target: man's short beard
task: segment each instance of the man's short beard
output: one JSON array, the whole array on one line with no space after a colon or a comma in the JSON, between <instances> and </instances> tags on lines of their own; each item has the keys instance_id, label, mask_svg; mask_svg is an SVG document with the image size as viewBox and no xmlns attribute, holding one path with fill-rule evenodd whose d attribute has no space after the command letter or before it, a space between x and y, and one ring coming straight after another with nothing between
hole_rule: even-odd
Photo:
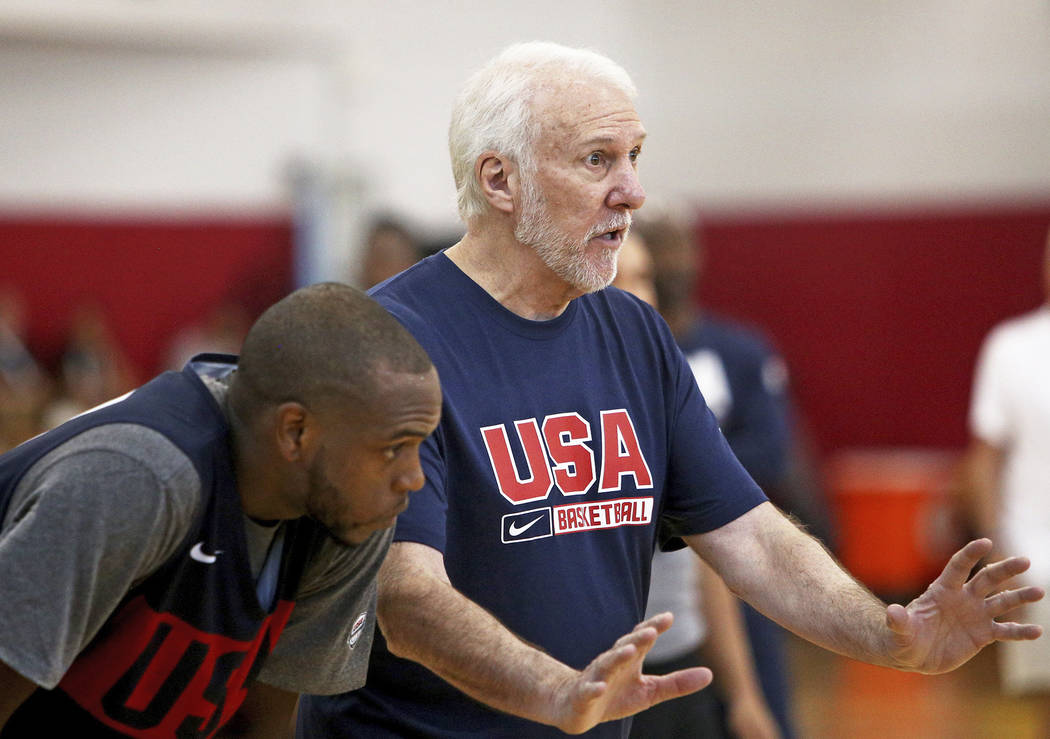
<instances>
[{"instance_id":1,"label":"man's short beard","mask_svg":"<svg viewBox=\"0 0 1050 739\"><path fill-rule=\"evenodd\" d=\"M596 228L581 242L576 241L558 227L548 212L547 203L539 187L535 187L533 176L523 168L521 213L514 234L519 242L533 248L546 266L565 282L586 293L596 291L608 286L616 276L618 252L604 248L597 259L588 259L586 248L590 239L616 228L629 228L631 215L627 214L613 225L605 224ZM627 224L621 225L625 217Z\"/></svg>"}]
</instances>

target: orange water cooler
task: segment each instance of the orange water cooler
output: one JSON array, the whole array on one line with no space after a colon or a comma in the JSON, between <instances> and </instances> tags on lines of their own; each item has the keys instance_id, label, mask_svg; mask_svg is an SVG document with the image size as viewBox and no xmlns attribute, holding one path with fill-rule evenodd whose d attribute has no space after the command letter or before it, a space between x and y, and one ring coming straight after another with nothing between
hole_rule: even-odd
<instances>
[{"instance_id":1,"label":"orange water cooler","mask_svg":"<svg viewBox=\"0 0 1050 739\"><path fill-rule=\"evenodd\" d=\"M911 596L920 592L937 576L953 552L965 541L951 484L959 459L958 452L908 448L872 448L843 451L832 456L825 465L826 480L837 525L838 554L846 569L876 593L890 598Z\"/></svg>"}]
</instances>

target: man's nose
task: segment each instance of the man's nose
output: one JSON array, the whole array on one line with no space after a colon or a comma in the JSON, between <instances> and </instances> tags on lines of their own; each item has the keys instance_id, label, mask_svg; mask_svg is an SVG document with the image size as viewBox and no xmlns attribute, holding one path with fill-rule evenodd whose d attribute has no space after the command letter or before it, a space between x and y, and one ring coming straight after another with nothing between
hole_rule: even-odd
<instances>
[{"instance_id":1,"label":"man's nose","mask_svg":"<svg viewBox=\"0 0 1050 739\"><path fill-rule=\"evenodd\" d=\"M617 179L609 196L608 205L612 208L620 209L625 207L630 210L635 210L641 207L646 198L646 194L642 186L634 163L628 160L617 170Z\"/></svg>"},{"instance_id":2,"label":"man's nose","mask_svg":"<svg viewBox=\"0 0 1050 739\"><path fill-rule=\"evenodd\" d=\"M410 464L399 476L397 480L399 489L409 492L417 491L422 488L425 482L425 476L420 463L417 459Z\"/></svg>"}]
</instances>

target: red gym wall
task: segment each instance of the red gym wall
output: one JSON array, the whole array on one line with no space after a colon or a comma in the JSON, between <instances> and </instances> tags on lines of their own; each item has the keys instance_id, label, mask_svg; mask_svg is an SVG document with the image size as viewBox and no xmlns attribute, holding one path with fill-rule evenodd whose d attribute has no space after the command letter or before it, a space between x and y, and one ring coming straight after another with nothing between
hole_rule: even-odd
<instances>
[{"instance_id":1,"label":"red gym wall","mask_svg":"<svg viewBox=\"0 0 1050 739\"><path fill-rule=\"evenodd\" d=\"M705 273L700 289L701 303L765 329L784 355L792 374L794 397L819 449L825 452L853 446L904 446L962 447L966 442L966 416L974 363L983 335L999 320L1032 309L1042 301L1042 255L1050 219L1050 202L1009 207L956 208L925 212L867 212L778 216L703 214L697 231L707 247Z\"/></svg>"},{"instance_id":2,"label":"red gym wall","mask_svg":"<svg viewBox=\"0 0 1050 739\"><path fill-rule=\"evenodd\" d=\"M781 350L792 370L794 397L820 451L869 445L961 447L966 440L965 417L974 360L984 332L1000 319L1029 310L1042 300L1039 270L1050 210L1050 202L1027 206L959 208L925 212L876 212L744 215L704 213L697 229L707 246L706 268L700 291L704 304L765 329ZM20 287L29 307L29 342L48 363L59 353L73 307L92 300L105 310L120 343L144 377L155 372L171 337L179 327L197 321L222 299L235 298L254 315L292 288L292 224L286 215L256 218L158 219L109 219L65 217L0 217L0 283Z\"/></svg>"},{"instance_id":3,"label":"red gym wall","mask_svg":"<svg viewBox=\"0 0 1050 739\"><path fill-rule=\"evenodd\" d=\"M62 349L73 308L82 303L94 303L102 308L116 337L143 380L155 373L176 330L203 319L210 308L227 298L239 302L253 318L292 288L292 226L286 215L268 217L180 219L148 218L0 217L0 289L11 284L21 292L28 309L28 342L44 363L54 363Z\"/></svg>"}]
</instances>

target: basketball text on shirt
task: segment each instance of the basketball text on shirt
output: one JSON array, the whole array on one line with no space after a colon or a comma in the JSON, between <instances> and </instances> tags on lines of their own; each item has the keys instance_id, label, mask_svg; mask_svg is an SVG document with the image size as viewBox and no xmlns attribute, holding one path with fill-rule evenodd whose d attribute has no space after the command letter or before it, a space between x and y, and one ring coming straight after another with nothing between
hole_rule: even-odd
<instances>
[{"instance_id":1,"label":"basketball text on shirt","mask_svg":"<svg viewBox=\"0 0 1050 739\"><path fill-rule=\"evenodd\" d=\"M620 492L625 477L633 477L635 490L651 489L653 485L651 471L639 444L632 419L626 409L601 410L598 441L601 453L600 476L597 469L591 423L579 413L571 412L548 415L542 420L527 418L514 421L516 444L524 463L519 471L506 425L498 424L480 429L499 491L514 506L546 500L556 486L563 496L579 496L588 493L597 481L599 493ZM503 516L501 523L501 538L504 543L526 541L554 535L631 525L646 525L652 521L653 497L633 497L582 502L532 509Z\"/></svg>"}]
</instances>

